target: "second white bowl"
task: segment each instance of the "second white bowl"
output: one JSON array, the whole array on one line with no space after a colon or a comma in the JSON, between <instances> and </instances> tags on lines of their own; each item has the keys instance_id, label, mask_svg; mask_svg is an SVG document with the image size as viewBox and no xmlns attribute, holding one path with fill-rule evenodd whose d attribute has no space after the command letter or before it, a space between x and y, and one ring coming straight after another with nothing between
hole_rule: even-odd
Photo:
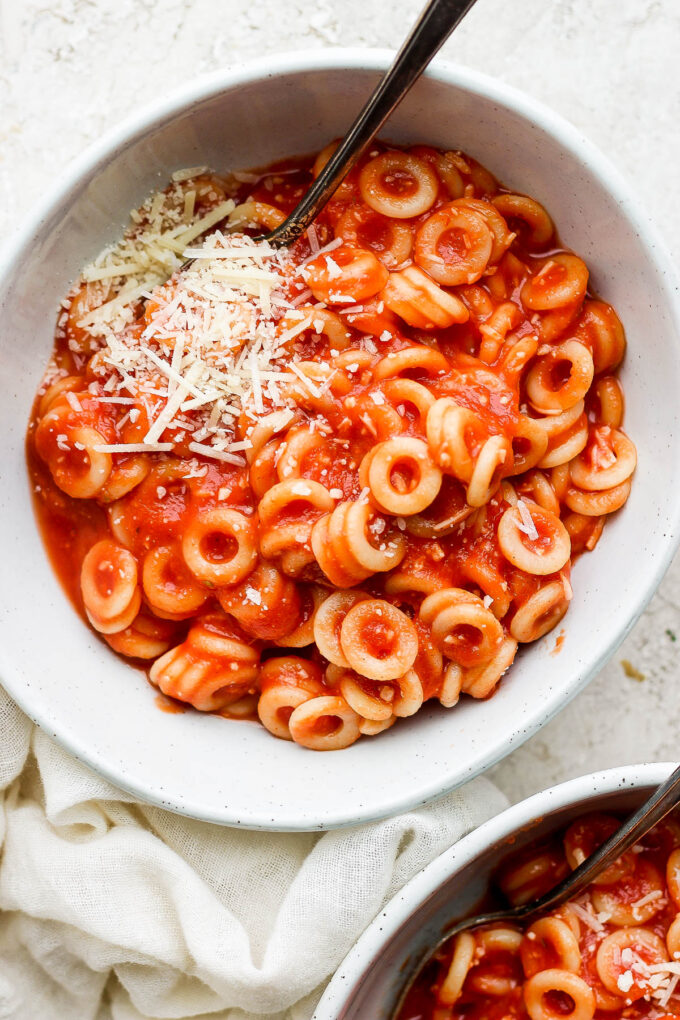
<instances>
[{"instance_id":1,"label":"second white bowl","mask_svg":"<svg viewBox=\"0 0 680 1020\"><path fill-rule=\"evenodd\" d=\"M631 812L665 779L674 766L667 764L646 764L586 775L543 791L511 807L477 829L432 862L387 904L349 953L334 976L311 1020L390 1020L404 984L416 972L426 950L446 934L455 920L474 914L489 890L491 876L509 854L563 827L578 816L593 811Z\"/></svg>"}]
</instances>

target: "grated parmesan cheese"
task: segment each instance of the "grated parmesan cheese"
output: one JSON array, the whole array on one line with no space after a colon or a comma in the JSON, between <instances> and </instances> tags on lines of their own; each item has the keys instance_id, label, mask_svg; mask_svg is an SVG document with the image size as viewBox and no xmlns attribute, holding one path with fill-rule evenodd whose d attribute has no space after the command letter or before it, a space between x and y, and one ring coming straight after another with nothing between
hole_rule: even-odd
<instances>
[{"instance_id":1,"label":"grated parmesan cheese","mask_svg":"<svg viewBox=\"0 0 680 1020\"><path fill-rule=\"evenodd\" d=\"M523 533L532 541L538 540L539 534L530 512L528 508L522 499L517 499L517 507L521 520L517 527Z\"/></svg>"}]
</instances>

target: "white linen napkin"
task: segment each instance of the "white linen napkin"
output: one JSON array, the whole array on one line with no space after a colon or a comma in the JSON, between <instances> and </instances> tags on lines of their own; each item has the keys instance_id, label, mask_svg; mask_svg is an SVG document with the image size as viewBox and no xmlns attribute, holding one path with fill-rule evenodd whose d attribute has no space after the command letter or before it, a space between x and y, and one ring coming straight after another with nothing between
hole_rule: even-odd
<instances>
[{"instance_id":1,"label":"white linen napkin","mask_svg":"<svg viewBox=\"0 0 680 1020\"><path fill-rule=\"evenodd\" d=\"M378 910L407 880L461 836L504 807L505 799L488 780L480 779L426 807L385 821L327 833L291 834L248 832L194 821L137 802L80 764L31 724L0 687L0 957L0 1017L15 1020L129 1020L208 1017L212 1020L308 1020L326 981Z\"/></svg>"}]
</instances>

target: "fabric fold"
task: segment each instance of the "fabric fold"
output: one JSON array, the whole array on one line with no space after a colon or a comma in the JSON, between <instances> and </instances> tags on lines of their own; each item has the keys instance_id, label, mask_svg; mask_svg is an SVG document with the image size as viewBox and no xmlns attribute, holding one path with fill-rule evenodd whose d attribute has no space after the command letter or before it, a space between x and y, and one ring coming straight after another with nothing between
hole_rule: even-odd
<instances>
[{"instance_id":1,"label":"fabric fold","mask_svg":"<svg viewBox=\"0 0 680 1020\"><path fill-rule=\"evenodd\" d=\"M0 870L0 1016L21 1020L53 1020L61 1016L81 1020L187 1020L194 1017L236 1020L308 1020L325 982L381 907L404 883L465 833L505 806L505 799L487 779L479 779L423 808L371 824L323 833L264 833L229 829L189 819L138 802L88 769L29 723L4 693L0 702L1 731L0 778L4 784L4 844Z\"/></svg>"}]
</instances>

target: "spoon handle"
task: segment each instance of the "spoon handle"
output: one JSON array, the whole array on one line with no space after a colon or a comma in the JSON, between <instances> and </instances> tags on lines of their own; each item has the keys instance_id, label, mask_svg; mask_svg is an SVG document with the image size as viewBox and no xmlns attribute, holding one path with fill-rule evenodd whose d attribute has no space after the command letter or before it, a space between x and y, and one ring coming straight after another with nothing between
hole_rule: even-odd
<instances>
[{"instance_id":1,"label":"spoon handle","mask_svg":"<svg viewBox=\"0 0 680 1020\"><path fill-rule=\"evenodd\" d=\"M292 244L309 225L328 201L338 185L355 164L381 127L476 0L430 0L397 55L392 65L360 112L336 151L297 207L281 225L265 236L272 246L280 247Z\"/></svg>"},{"instance_id":2,"label":"spoon handle","mask_svg":"<svg viewBox=\"0 0 680 1020\"><path fill-rule=\"evenodd\" d=\"M659 786L649 798L598 849L585 860L564 880L539 901L526 907L526 913L549 910L561 904L568 898L578 896L590 883L596 877L648 832L680 802L680 767L677 767L665 782Z\"/></svg>"}]
</instances>

